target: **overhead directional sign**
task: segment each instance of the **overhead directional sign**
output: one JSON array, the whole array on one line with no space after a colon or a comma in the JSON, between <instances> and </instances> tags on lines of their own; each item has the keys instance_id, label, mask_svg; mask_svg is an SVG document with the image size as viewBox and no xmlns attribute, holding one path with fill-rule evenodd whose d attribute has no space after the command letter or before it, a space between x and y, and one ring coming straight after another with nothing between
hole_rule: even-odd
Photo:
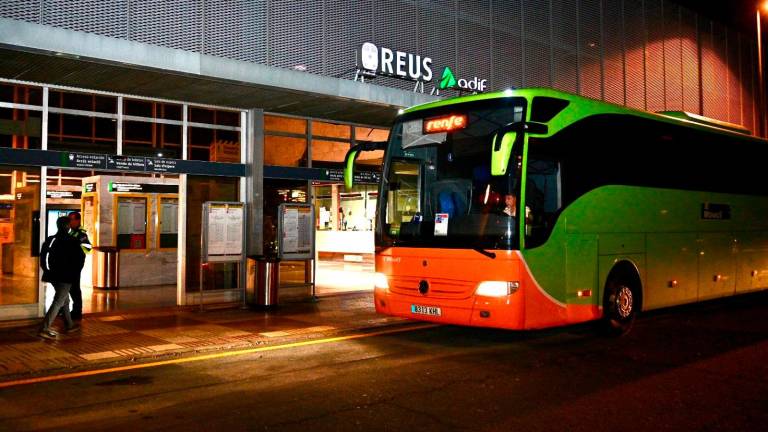
<instances>
[{"instance_id":1,"label":"overhead directional sign","mask_svg":"<svg viewBox=\"0 0 768 432\"><path fill-rule=\"evenodd\" d=\"M146 171L146 157L128 156L109 156L107 160L107 169L116 170L139 171Z\"/></svg>"},{"instance_id":2,"label":"overhead directional sign","mask_svg":"<svg viewBox=\"0 0 768 432\"><path fill-rule=\"evenodd\" d=\"M219 176L228 176L237 177L246 175L245 165L241 164L190 160L168 159L152 157L134 156L124 156L69 152L4 148L0 148L0 160L10 165L43 166L82 169L135 172L178 173Z\"/></svg>"},{"instance_id":3,"label":"overhead directional sign","mask_svg":"<svg viewBox=\"0 0 768 432\"><path fill-rule=\"evenodd\" d=\"M157 172L177 172L178 168L177 160L171 159L151 158L147 158L147 170Z\"/></svg>"},{"instance_id":4,"label":"overhead directional sign","mask_svg":"<svg viewBox=\"0 0 768 432\"><path fill-rule=\"evenodd\" d=\"M343 169L339 168L311 168L293 167L271 166L264 166L264 178L271 178L322 181L343 182ZM381 173L376 171L363 171L357 170L354 174L354 182L361 184L378 184L381 180Z\"/></svg>"},{"instance_id":5,"label":"overhead directional sign","mask_svg":"<svg viewBox=\"0 0 768 432\"><path fill-rule=\"evenodd\" d=\"M77 153L71 152L73 153L66 153L66 157L63 159L66 167L76 168L99 169L107 169L107 155L101 154L97 154Z\"/></svg>"}]
</instances>

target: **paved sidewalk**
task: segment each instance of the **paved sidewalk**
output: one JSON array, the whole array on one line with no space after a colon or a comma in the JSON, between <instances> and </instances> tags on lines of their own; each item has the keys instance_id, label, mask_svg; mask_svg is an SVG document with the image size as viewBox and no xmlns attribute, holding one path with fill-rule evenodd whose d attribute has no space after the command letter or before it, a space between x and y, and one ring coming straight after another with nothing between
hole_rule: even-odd
<instances>
[{"instance_id":1,"label":"paved sidewalk","mask_svg":"<svg viewBox=\"0 0 768 432\"><path fill-rule=\"evenodd\" d=\"M407 322L401 319L376 315L373 306L372 293L355 293L322 298L318 303L291 304L271 312L237 309L224 309L201 312L186 310L160 310L119 314L86 316L82 323L82 331L71 335L61 334L56 342L37 338L37 324L0 329L0 382L21 377L44 375L109 366L127 362L148 361L171 357L185 356L207 351L250 348L256 346L325 337L347 331ZM56 325L62 325L60 318Z\"/></svg>"}]
</instances>

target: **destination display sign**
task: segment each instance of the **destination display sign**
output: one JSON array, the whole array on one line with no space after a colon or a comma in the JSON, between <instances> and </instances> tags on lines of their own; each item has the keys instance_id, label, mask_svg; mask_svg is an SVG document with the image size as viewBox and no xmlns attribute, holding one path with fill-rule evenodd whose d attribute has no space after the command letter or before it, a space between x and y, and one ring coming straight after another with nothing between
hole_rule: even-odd
<instances>
[{"instance_id":1,"label":"destination display sign","mask_svg":"<svg viewBox=\"0 0 768 432\"><path fill-rule=\"evenodd\" d=\"M731 207L729 204L711 203L702 203L701 210L701 219L710 220L727 220L731 219Z\"/></svg>"}]
</instances>

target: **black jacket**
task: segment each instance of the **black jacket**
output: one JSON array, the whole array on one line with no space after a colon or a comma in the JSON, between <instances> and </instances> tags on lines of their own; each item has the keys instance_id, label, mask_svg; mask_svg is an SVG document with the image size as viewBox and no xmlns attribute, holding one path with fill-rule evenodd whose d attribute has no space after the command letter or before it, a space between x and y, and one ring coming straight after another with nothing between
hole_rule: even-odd
<instances>
[{"instance_id":1,"label":"black jacket","mask_svg":"<svg viewBox=\"0 0 768 432\"><path fill-rule=\"evenodd\" d=\"M44 243L41 249L40 258L40 265L43 271L42 281L50 283L65 282L71 282L78 279L82 267L83 253L80 247L80 242L75 238L66 233L59 233L53 236L49 236Z\"/></svg>"},{"instance_id":2,"label":"black jacket","mask_svg":"<svg viewBox=\"0 0 768 432\"><path fill-rule=\"evenodd\" d=\"M77 240L80 245L79 251L80 251L78 263L79 268L82 269L84 265L86 254L86 250L90 252L92 248L90 241L86 232L83 229L79 228L78 229L69 231L69 235ZM79 281L79 275L78 277L75 281Z\"/></svg>"}]
</instances>

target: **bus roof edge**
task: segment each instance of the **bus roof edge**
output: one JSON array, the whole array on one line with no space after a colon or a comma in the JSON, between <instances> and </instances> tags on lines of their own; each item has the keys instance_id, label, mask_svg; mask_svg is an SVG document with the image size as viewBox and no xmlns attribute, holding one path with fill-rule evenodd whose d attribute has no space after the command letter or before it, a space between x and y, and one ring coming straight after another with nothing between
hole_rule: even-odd
<instances>
[{"instance_id":1,"label":"bus roof edge","mask_svg":"<svg viewBox=\"0 0 768 432\"><path fill-rule=\"evenodd\" d=\"M726 122L696 114L684 111L658 111L657 114L684 120L715 127L725 129L730 131L747 135L751 135L751 131L742 125Z\"/></svg>"}]
</instances>

